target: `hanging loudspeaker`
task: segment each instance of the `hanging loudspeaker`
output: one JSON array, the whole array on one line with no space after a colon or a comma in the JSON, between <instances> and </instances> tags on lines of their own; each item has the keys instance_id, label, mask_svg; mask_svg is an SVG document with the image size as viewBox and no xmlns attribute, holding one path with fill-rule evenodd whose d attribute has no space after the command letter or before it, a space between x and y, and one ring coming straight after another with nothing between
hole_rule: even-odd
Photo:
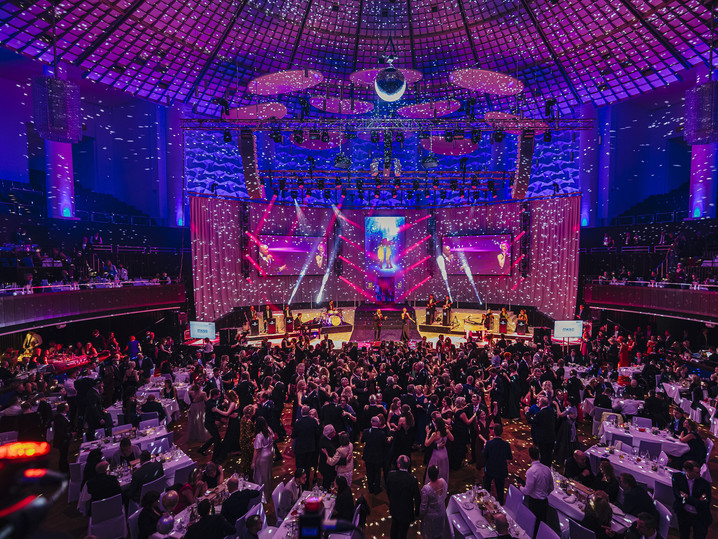
<instances>
[{"instance_id":1,"label":"hanging loudspeaker","mask_svg":"<svg viewBox=\"0 0 718 539\"><path fill-rule=\"evenodd\" d=\"M38 77L33 79L32 85L33 97L34 125L36 131L44 139L57 142L70 143L78 143L82 138L79 86L69 81L52 77Z\"/></svg>"}]
</instances>

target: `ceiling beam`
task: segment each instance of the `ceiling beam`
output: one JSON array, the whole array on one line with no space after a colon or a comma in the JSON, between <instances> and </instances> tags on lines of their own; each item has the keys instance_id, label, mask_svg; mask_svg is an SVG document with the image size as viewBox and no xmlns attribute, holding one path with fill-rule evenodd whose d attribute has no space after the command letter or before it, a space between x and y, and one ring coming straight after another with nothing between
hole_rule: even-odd
<instances>
[{"instance_id":1,"label":"ceiling beam","mask_svg":"<svg viewBox=\"0 0 718 539\"><path fill-rule=\"evenodd\" d=\"M521 4L531 20L543 43L547 49L552 59L556 65L578 104L582 105L583 103L575 87L569 77L565 69L561 63L558 56L545 33L541 27L536 16L531 9L528 3L528 0L521 0Z\"/></svg>"},{"instance_id":2,"label":"ceiling beam","mask_svg":"<svg viewBox=\"0 0 718 539\"><path fill-rule=\"evenodd\" d=\"M621 3L640 23L672 56L686 69L692 69L691 65L681 53L671 44L669 40L664 37L635 7L630 0L620 0Z\"/></svg>"},{"instance_id":3,"label":"ceiling beam","mask_svg":"<svg viewBox=\"0 0 718 539\"><path fill-rule=\"evenodd\" d=\"M247 2L247 0L243 0L237 8L232 18L227 25L209 57L203 66L200 72L194 81L183 102L187 104L192 97L199 85L217 56L222 46L233 29L237 21Z\"/></svg>"},{"instance_id":4,"label":"ceiling beam","mask_svg":"<svg viewBox=\"0 0 718 539\"><path fill-rule=\"evenodd\" d=\"M292 49L292 52L289 59L289 68L291 69L294 63L294 61L303 32L310 11L314 0L308 0L305 12L303 16L301 24L299 29L298 34Z\"/></svg>"},{"instance_id":5,"label":"ceiling beam","mask_svg":"<svg viewBox=\"0 0 718 539\"><path fill-rule=\"evenodd\" d=\"M416 58L416 54L415 39L412 18L412 13L411 0L407 0L407 15L408 25L410 40L411 53L412 59L412 68L415 69L417 68Z\"/></svg>"},{"instance_id":6,"label":"ceiling beam","mask_svg":"<svg viewBox=\"0 0 718 539\"><path fill-rule=\"evenodd\" d=\"M75 65L79 66L86 60L116 31L127 21L144 2L144 0L135 0L127 9L124 13L114 20L78 57L75 61Z\"/></svg>"},{"instance_id":7,"label":"ceiling beam","mask_svg":"<svg viewBox=\"0 0 718 539\"><path fill-rule=\"evenodd\" d=\"M466 34L471 48L475 63L479 63L479 58L477 52L475 44L472 37L467 19L463 0L457 0L461 15Z\"/></svg>"},{"instance_id":8,"label":"ceiling beam","mask_svg":"<svg viewBox=\"0 0 718 539\"><path fill-rule=\"evenodd\" d=\"M355 34L355 43L353 55L353 67L352 72L357 71L357 66L359 50L360 38L361 24L363 15L364 5L364 0L360 0L359 5L359 9L357 22L357 26Z\"/></svg>"}]
</instances>

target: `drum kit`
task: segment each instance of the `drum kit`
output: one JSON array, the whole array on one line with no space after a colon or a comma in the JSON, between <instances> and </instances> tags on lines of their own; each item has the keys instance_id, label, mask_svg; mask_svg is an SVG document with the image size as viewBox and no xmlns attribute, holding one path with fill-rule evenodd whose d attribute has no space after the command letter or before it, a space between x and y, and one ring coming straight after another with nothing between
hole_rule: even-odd
<instances>
[{"instance_id":1,"label":"drum kit","mask_svg":"<svg viewBox=\"0 0 718 539\"><path fill-rule=\"evenodd\" d=\"M324 314L322 322L324 326L330 326L335 327L340 325L344 323L343 313L343 309L339 309L337 310L328 311Z\"/></svg>"}]
</instances>

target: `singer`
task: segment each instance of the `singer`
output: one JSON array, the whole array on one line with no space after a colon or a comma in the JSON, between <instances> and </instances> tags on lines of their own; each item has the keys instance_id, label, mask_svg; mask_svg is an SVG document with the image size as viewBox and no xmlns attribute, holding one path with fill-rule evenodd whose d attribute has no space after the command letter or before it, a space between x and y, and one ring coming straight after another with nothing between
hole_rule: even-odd
<instances>
[{"instance_id":1,"label":"singer","mask_svg":"<svg viewBox=\"0 0 718 539\"><path fill-rule=\"evenodd\" d=\"M401 314L402 324L402 333L401 338L402 342L409 342L410 339L409 334L409 322L416 323L411 317L407 310L405 306Z\"/></svg>"}]
</instances>

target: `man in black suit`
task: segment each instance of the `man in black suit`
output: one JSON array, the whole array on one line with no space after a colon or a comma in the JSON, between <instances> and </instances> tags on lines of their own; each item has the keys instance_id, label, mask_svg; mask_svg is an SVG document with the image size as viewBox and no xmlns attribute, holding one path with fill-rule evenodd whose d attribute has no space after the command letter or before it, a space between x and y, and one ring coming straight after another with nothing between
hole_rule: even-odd
<instances>
[{"instance_id":1,"label":"man in black suit","mask_svg":"<svg viewBox=\"0 0 718 539\"><path fill-rule=\"evenodd\" d=\"M490 492L492 480L495 484L497 494L496 499L502 506L504 503L504 487L508 472L507 462L513 460L513 458L510 444L501 438L503 428L501 424L494 425L494 437L486 443L483 452L485 463L484 488Z\"/></svg>"},{"instance_id":2,"label":"man in black suit","mask_svg":"<svg viewBox=\"0 0 718 539\"><path fill-rule=\"evenodd\" d=\"M554 409L548 405L548 398L541 396L538 400L539 411L533 418L533 426L532 431L534 444L539 448L540 454L540 462L550 468L553 460L553 451L556 439L556 431L555 427L556 419L556 415Z\"/></svg>"},{"instance_id":3,"label":"man in black suit","mask_svg":"<svg viewBox=\"0 0 718 539\"><path fill-rule=\"evenodd\" d=\"M210 515L211 505L210 500L204 499L199 502L197 509L200 519L195 523L189 526L185 535L185 539L199 539L220 538L235 533L235 527L230 524L222 515Z\"/></svg>"},{"instance_id":4,"label":"man in black suit","mask_svg":"<svg viewBox=\"0 0 718 539\"><path fill-rule=\"evenodd\" d=\"M712 522L711 505L711 484L700 476L700 467L696 462L688 460L683 465L684 472L678 472L672 475L673 492L675 501L673 505L678 521L680 539L688 539L693 528L693 539L705 539L708 528Z\"/></svg>"},{"instance_id":5,"label":"man in black suit","mask_svg":"<svg viewBox=\"0 0 718 539\"><path fill-rule=\"evenodd\" d=\"M381 420L378 416L371 417L371 427L364 430L362 434L362 441L364 442L363 459L365 463L369 492L372 494L378 494L381 490L381 471L385 460L388 447L388 440L386 432L380 428Z\"/></svg>"},{"instance_id":6,"label":"man in black suit","mask_svg":"<svg viewBox=\"0 0 718 539\"><path fill-rule=\"evenodd\" d=\"M328 459L333 457L338 446L335 439L336 435L335 429L332 425L328 424L323 427L323 432L319 442L319 459L318 470L322 477L322 487L326 490L330 490L336 476L336 472L335 468L327 463Z\"/></svg>"},{"instance_id":7,"label":"man in black suit","mask_svg":"<svg viewBox=\"0 0 718 539\"><path fill-rule=\"evenodd\" d=\"M96 465L96 475L86 482L88 493L90 494L92 502L106 499L119 494L123 494L117 477L108 475L109 463L103 460Z\"/></svg>"},{"instance_id":8,"label":"man in black suit","mask_svg":"<svg viewBox=\"0 0 718 539\"><path fill-rule=\"evenodd\" d=\"M315 463L314 456L317 450L317 442L320 435L320 428L318 423L314 418L310 416L310 406L304 405L301 409L301 416L295 423L291 435L294 440L294 445L295 463L297 468L302 468L307 472L307 476L311 476L311 470Z\"/></svg>"},{"instance_id":9,"label":"man in black suit","mask_svg":"<svg viewBox=\"0 0 718 539\"><path fill-rule=\"evenodd\" d=\"M128 498L133 500L139 502L142 486L158 479L164 476L163 463L151 461L151 453L146 450L141 452L140 457L140 467L133 472L131 482L127 492Z\"/></svg>"},{"instance_id":10,"label":"man in black suit","mask_svg":"<svg viewBox=\"0 0 718 539\"><path fill-rule=\"evenodd\" d=\"M583 484L583 485L591 487L594 483L595 477L590 467L587 457L584 452L580 450L576 450L571 457L566 460L564 474L566 478L577 481Z\"/></svg>"},{"instance_id":11,"label":"man in black suit","mask_svg":"<svg viewBox=\"0 0 718 539\"><path fill-rule=\"evenodd\" d=\"M141 413L150 413L155 412L158 414L158 418L161 424L165 420L166 416L165 410L161 403L156 401L155 395L151 394L147 395L147 400L141 407Z\"/></svg>"},{"instance_id":12,"label":"man in black suit","mask_svg":"<svg viewBox=\"0 0 718 539\"><path fill-rule=\"evenodd\" d=\"M262 491L249 489L242 490L238 490L238 479L235 477L230 477L227 481L227 489L230 494L228 498L222 504L221 515L231 524L235 523L237 519L245 514L255 499L257 500L261 497Z\"/></svg>"},{"instance_id":13,"label":"man in black suit","mask_svg":"<svg viewBox=\"0 0 718 539\"><path fill-rule=\"evenodd\" d=\"M217 406L220 393L219 389L215 388L210 391L210 397L205 404L205 412L204 425L211 436L198 450L203 456L209 447L213 445L213 461L215 455L219 455L222 440L217 426L217 422L220 418L219 410Z\"/></svg>"},{"instance_id":14,"label":"man in black suit","mask_svg":"<svg viewBox=\"0 0 718 539\"><path fill-rule=\"evenodd\" d=\"M612 400L607 394L600 390L600 386L598 386L596 395L594 401L594 408L602 408L612 410L613 407Z\"/></svg>"},{"instance_id":15,"label":"man in black suit","mask_svg":"<svg viewBox=\"0 0 718 539\"><path fill-rule=\"evenodd\" d=\"M385 318L385 317L378 308L374 316L374 340L378 342L381 338L381 330L382 322Z\"/></svg>"},{"instance_id":16,"label":"man in black suit","mask_svg":"<svg viewBox=\"0 0 718 539\"><path fill-rule=\"evenodd\" d=\"M95 440L95 431L104 426L106 432L112 424L111 418L103 407L101 396L103 385L102 383L98 383L88 390L86 397L86 407L84 416L88 426L86 437L87 442Z\"/></svg>"},{"instance_id":17,"label":"man in black suit","mask_svg":"<svg viewBox=\"0 0 718 539\"><path fill-rule=\"evenodd\" d=\"M408 471L410 462L409 458L405 455L401 455L397 460L397 469L389 473L386 480L386 486L389 502L389 512L392 519L390 535L391 539L403 539L407 537L409 527L419 513L421 502L421 494L417 479Z\"/></svg>"},{"instance_id":18,"label":"man in black suit","mask_svg":"<svg viewBox=\"0 0 718 539\"><path fill-rule=\"evenodd\" d=\"M624 494L622 506L623 511L631 515L637 516L641 513L648 513L658 518L658 513L652 498L646 490L638 485L633 475L626 473L622 473L620 477L620 484Z\"/></svg>"},{"instance_id":19,"label":"man in black suit","mask_svg":"<svg viewBox=\"0 0 718 539\"><path fill-rule=\"evenodd\" d=\"M69 464L68 459L69 447L72 437L70 422L67 417L68 405L65 401L58 404L56 413L53 422L53 432L54 430L53 447L58 448L59 454L58 468L60 472L69 473Z\"/></svg>"},{"instance_id":20,"label":"man in black suit","mask_svg":"<svg viewBox=\"0 0 718 539\"><path fill-rule=\"evenodd\" d=\"M637 521L632 524L626 534L625 539L667 539L662 537L657 533L658 526L658 522L655 516L649 513L642 512L637 515Z\"/></svg>"}]
</instances>

